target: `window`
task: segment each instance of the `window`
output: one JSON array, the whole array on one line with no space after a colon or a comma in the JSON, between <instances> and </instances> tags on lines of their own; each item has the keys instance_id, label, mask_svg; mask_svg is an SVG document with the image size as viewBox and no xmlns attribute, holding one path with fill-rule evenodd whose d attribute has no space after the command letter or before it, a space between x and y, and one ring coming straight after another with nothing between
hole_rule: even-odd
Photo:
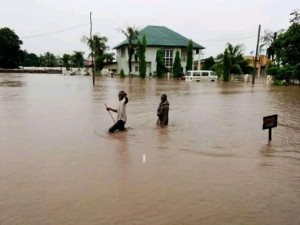
<instances>
[{"instance_id":1,"label":"window","mask_svg":"<svg viewBox=\"0 0 300 225\"><path fill-rule=\"evenodd\" d=\"M139 71L139 67L137 66L135 66L135 72L138 72Z\"/></svg>"},{"instance_id":2,"label":"window","mask_svg":"<svg viewBox=\"0 0 300 225\"><path fill-rule=\"evenodd\" d=\"M200 76L200 72L195 72L194 71L193 76Z\"/></svg>"},{"instance_id":3,"label":"window","mask_svg":"<svg viewBox=\"0 0 300 225\"><path fill-rule=\"evenodd\" d=\"M173 50L171 49L164 49L164 57L165 67L168 68L172 68L173 64Z\"/></svg>"},{"instance_id":4,"label":"window","mask_svg":"<svg viewBox=\"0 0 300 225\"><path fill-rule=\"evenodd\" d=\"M207 72L202 72L202 76L208 76L210 74Z\"/></svg>"}]
</instances>

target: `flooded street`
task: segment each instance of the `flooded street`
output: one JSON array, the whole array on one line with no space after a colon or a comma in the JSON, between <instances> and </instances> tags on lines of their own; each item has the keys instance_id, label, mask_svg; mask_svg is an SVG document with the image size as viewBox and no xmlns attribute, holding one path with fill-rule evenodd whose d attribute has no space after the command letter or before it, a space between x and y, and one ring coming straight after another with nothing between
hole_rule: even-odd
<instances>
[{"instance_id":1,"label":"flooded street","mask_svg":"<svg viewBox=\"0 0 300 225\"><path fill-rule=\"evenodd\" d=\"M300 224L300 87L279 87L263 84L259 79L253 87L250 83L190 82L169 80L96 77L96 87L92 87L92 77L37 74L0 74L0 225L100 225L130 225L135 224L186 225L242 225L291 225ZM129 99L127 107L127 131L108 135L107 130L114 123L103 104L117 109L118 101L117 95L120 90L127 91ZM170 104L169 125L166 129L156 128L156 111L162 93L167 94ZM272 130L272 142L268 144L268 130L262 130L263 117L278 113L278 126Z\"/></svg>"}]
</instances>

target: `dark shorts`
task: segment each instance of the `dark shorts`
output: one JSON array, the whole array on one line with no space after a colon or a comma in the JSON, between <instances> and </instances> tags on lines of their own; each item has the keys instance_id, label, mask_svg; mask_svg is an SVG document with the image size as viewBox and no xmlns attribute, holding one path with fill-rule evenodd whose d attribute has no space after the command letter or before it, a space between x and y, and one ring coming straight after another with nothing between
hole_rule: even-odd
<instances>
[{"instance_id":1,"label":"dark shorts","mask_svg":"<svg viewBox=\"0 0 300 225\"><path fill-rule=\"evenodd\" d=\"M114 133L116 130L123 131L125 130L125 122L121 120L117 121L110 129L109 127L109 132L112 133Z\"/></svg>"}]
</instances>

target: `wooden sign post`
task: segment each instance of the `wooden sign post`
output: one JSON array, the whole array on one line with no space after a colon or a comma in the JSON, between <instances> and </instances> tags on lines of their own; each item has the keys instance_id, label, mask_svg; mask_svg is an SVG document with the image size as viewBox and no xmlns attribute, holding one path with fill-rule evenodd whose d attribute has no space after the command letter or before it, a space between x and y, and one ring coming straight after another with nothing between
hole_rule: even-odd
<instances>
[{"instance_id":1,"label":"wooden sign post","mask_svg":"<svg viewBox=\"0 0 300 225\"><path fill-rule=\"evenodd\" d=\"M277 127L277 123L278 115L276 114L274 115L263 117L263 128L262 128L263 130L268 129L269 129L269 141L273 140L272 139L272 128Z\"/></svg>"}]
</instances>

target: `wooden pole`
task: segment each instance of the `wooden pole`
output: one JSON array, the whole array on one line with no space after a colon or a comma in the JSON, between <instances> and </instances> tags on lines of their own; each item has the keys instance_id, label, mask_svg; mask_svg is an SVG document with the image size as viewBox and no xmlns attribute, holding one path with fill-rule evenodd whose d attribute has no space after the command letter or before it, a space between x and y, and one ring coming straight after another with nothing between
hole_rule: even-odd
<instances>
[{"instance_id":1,"label":"wooden pole","mask_svg":"<svg viewBox=\"0 0 300 225\"><path fill-rule=\"evenodd\" d=\"M257 63L258 52L259 44L260 35L261 25L259 25L258 32L257 42L256 51L254 62L254 72L252 82L253 85L255 83L255 79L257 71L256 69Z\"/></svg>"},{"instance_id":2,"label":"wooden pole","mask_svg":"<svg viewBox=\"0 0 300 225\"><path fill-rule=\"evenodd\" d=\"M92 68L92 72L93 86L95 85L95 77L94 62L94 52L93 52L94 50L92 32L92 12L90 12L90 39L92 43L91 43L92 45L91 52L92 66L91 64Z\"/></svg>"}]
</instances>

